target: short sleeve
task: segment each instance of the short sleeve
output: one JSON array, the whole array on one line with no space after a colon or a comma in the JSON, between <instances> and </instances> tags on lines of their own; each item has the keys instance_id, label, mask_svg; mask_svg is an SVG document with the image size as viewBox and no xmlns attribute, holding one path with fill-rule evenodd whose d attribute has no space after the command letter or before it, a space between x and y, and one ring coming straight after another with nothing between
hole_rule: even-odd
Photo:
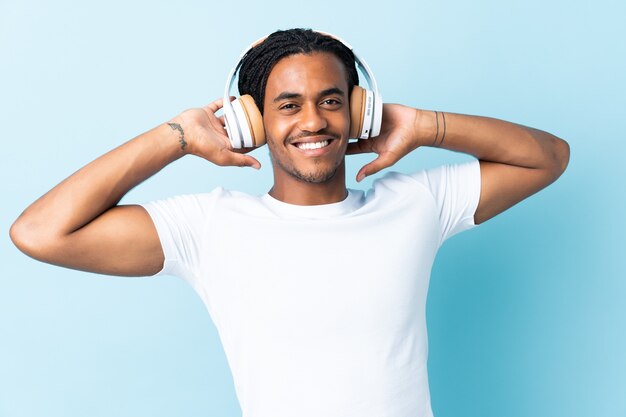
<instances>
[{"instance_id":1,"label":"short sleeve","mask_svg":"<svg viewBox=\"0 0 626 417\"><path fill-rule=\"evenodd\" d=\"M182 195L162 200L152 201L141 205L149 214L156 228L164 254L164 266L155 276L164 275L172 275L179 276L195 286L195 273L202 251L204 232L219 193L221 189L216 189L210 193L190 195Z\"/></svg>"},{"instance_id":2,"label":"short sleeve","mask_svg":"<svg viewBox=\"0 0 626 417\"><path fill-rule=\"evenodd\" d=\"M479 201L481 189L480 164L478 160L473 160L465 163L445 165L415 173L410 176L429 189L439 212L439 220L441 229L440 244L452 236L463 231L475 227L474 217Z\"/></svg>"}]
</instances>

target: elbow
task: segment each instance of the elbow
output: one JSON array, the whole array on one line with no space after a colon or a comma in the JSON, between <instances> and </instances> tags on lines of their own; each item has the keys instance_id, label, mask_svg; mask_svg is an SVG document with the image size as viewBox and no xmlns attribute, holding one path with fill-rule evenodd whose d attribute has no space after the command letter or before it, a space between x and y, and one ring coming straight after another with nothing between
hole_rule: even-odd
<instances>
[{"instance_id":1,"label":"elbow","mask_svg":"<svg viewBox=\"0 0 626 417\"><path fill-rule=\"evenodd\" d=\"M21 215L11 226L9 232L10 239L17 248L24 253L30 256L33 251L32 249L35 245L35 240L33 239L33 235L29 230L29 226L27 221L23 220Z\"/></svg>"},{"instance_id":2,"label":"elbow","mask_svg":"<svg viewBox=\"0 0 626 417\"><path fill-rule=\"evenodd\" d=\"M9 232L10 239L17 248L25 254L35 259L40 260L45 262L47 257L46 255L47 251L46 239L29 220L20 216L11 226Z\"/></svg>"},{"instance_id":3,"label":"elbow","mask_svg":"<svg viewBox=\"0 0 626 417\"><path fill-rule=\"evenodd\" d=\"M551 162L550 164L551 170L553 177L553 181L559 178L565 171L569 163L570 157L570 146L566 141L555 136L551 136L551 147L550 158Z\"/></svg>"},{"instance_id":4,"label":"elbow","mask_svg":"<svg viewBox=\"0 0 626 417\"><path fill-rule=\"evenodd\" d=\"M569 143L562 139L557 138L556 143L556 149L557 147L556 156L556 164L557 168L558 176L562 175L565 171L569 163L570 157L570 148Z\"/></svg>"}]
</instances>

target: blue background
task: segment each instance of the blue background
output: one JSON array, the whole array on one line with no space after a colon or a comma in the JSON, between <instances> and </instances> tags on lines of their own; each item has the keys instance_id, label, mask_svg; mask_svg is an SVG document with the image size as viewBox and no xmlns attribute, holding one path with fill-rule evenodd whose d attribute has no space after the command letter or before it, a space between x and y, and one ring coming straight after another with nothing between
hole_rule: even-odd
<instances>
[{"instance_id":1,"label":"blue background","mask_svg":"<svg viewBox=\"0 0 626 417\"><path fill-rule=\"evenodd\" d=\"M209 315L192 289L176 277L124 278L77 272L34 261L19 252L8 239L9 225L27 205L89 161L190 107L201 106L222 95L226 76L244 47L278 28L311 27L331 32L347 40L372 67L386 102L399 102L416 107L495 117L547 130L571 143L571 161L567 172L556 183L481 226L451 239L442 247L433 270L427 310L430 347L429 372L433 407L436 417L539 417L626 416L626 292L624 259L625 143L624 135L626 54L624 50L626 9L621 1L489 1L279 2L202 2L130 1L85 2L21 0L0 2L0 124L2 128L0 274L0 417L35 417L240 416L226 359ZM218 168L192 156L177 161L129 193L122 203L137 203L182 193L207 191L218 185L261 194L272 182L266 148L254 152L265 166L260 173L246 168ZM404 172L469 159L465 156L443 150L419 149L393 168ZM348 158L349 186L355 188L354 175L372 155Z\"/></svg>"}]
</instances>

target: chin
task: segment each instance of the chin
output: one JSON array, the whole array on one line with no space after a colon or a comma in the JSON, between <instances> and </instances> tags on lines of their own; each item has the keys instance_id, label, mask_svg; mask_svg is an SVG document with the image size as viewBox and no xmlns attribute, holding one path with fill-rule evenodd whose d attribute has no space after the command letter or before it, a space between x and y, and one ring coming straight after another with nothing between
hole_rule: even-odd
<instances>
[{"instance_id":1,"label":"chin","mask_svg":"<svg viewBox=\"0 0 626 417\"><path fill-rule=\"evenodd\" d=\"M321 158L317 160L297 161L286 159L276 158L270 150L270 158L274 167L274 177L289 177L303 183L314 184L322 184L340 180L344 171L345 167L343 158L338 160L333 161L328 159L325 160Z\"/></svg>"},{"instance_id":2,"label":"chin","mask_svg":"<svg viewBox=\"0 0 626 417\"><path fill-rule=\"evenodd\" d=\"M308 183L321 184L329 181L333 179L337 173L337 169L326 171L317 171L303 172L297 171L290 173L295 177L300 180Z\"/></svg>"}]
</instances>

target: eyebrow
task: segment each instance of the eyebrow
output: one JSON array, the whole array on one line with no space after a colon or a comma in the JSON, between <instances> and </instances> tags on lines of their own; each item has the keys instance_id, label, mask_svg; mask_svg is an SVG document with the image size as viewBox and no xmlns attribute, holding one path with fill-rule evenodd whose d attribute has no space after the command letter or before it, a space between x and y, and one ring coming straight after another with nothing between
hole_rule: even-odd
<instances>
[{"instance_id":1,"label":"eyebrow","mask_svg":"<svg viewBox=\"0 0 626 417\"><path fill-rule=\"evenodd\" d=\"M302 94L298 93L290 92L285 91L287 92L283 92L273 99L273 103L279 102L279 101L298 98L302 98ZM320 92L317 96L325 96L329 95L336 94L342 97L346 97L344 91L336 87L326 89Z\"/></svg>"}]
</instances>

